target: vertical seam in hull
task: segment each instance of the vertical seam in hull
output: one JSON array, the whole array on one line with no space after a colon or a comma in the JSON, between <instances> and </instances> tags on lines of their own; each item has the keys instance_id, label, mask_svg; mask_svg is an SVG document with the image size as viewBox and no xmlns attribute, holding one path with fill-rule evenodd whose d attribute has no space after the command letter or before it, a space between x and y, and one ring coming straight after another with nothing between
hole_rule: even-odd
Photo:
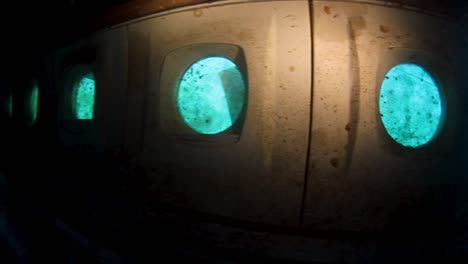
<instances>
[{"instance_id":1,"label":"vertical seam in hull","mask_svg":"<svg viewBox=\"0 0 468 264\"><path fill-rule=\"evenodd\" d=\"M314 50L313 25L314 27L313 20L313 0L308 0L309 8L310 32L310 39L311 47L310 45L311 62L310 60L311 66L310 98L309 109L309 122L308 127L309 131L308 134L306 158L305 167L305 172L303 184L303 189L299 220L299 226L303 227L304 221L305 207L307 195L309 170L310 162L311 147L312 129L312 121L313 115L312 116L313 104L313 99L314 77Z\"/></svg>"}]
</instances>

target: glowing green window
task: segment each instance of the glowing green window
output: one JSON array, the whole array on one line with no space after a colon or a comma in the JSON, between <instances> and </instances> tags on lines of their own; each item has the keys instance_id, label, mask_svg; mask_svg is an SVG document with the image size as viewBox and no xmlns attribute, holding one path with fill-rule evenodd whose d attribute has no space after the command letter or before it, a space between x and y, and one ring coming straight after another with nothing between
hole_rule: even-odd
<instances>
[{"instance_id":1,"label":"glowing green window","mask_svg":"<svg viewBox=\"0 0 468 264\"><path fill-rule=\"evenodd\" d=\"M222 57L208 57L195 62L185 71L179 84L177 96L178 109L186 124L196 131L203 134L214 134L219 133L231 127L238 118L243 108L245 101L245 84L241 73L236 65L229 59Z\"/></svg>"},{"instance_id":2,"label":"glowing green window","mask_svg":"<svg viewBox=\"0 0 468 264\"><path fill-rule=\"evenodd\" d=\"M72 99L72 111L75 118L80 119L93 119L95 98L95 83L94 76L92 72L88 72L81 77L76 83L73 90Z\"/></svg>"},{"instance_id":3,"label":"glowing green window","mask_svg":"<svg viewBox=\"0 0 468 264\"><path fill-rule=\"evenodd\" d=\"M442 101L438 86L436 82L426 70L420 66L415 64L399 64L391 69L386 75L381 87L379 101L379 108L382 121L386 130L391 137L400 144L407 147L417 147L425 144L433 138L438 130L442 116Z\"/></svg>"},{"instance_id":4,"label":"glowing green window","mask_svg":"<svg viewBox=\"0 0 468 264\"><path fill-rule=\"evenodd\" d=\"M30 114L29 112L31 124L35 122L37 118L38 104L38 85L39 84L35 83L34 84L32 87L29 99L29 108Z\"/></svg>"}]
</instances>

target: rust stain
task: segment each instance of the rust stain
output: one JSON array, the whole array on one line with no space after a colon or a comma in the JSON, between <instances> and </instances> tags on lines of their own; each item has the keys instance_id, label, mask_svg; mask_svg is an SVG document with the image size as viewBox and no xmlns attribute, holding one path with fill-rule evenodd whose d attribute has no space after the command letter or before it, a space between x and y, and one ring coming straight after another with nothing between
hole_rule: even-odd
<instances>
[{"instance_id":1,"label":"rust stain","mask_svg":"<svg viewBox=\"0 0 468 264\"><path fill-rule=\"evenodd\" d=\"M365 19L361 16L357 16L353 17L350 17L350 22L353 29L354 30L363 30L367 28L367 23Z\"/></svg>"},{"instance_id":2,"label":"rust stain","mask_svg":"<svg viewBox=\"0 0 468 264\"><path fill-rule=\"evenodd\" d=\"M384 25L380 25L380 31L384 33L388 33L390 30L390 28L389 27Z\"/></svg>"},{"instance_id":3,"label":"rust stain","mask_svg":"<svg viewBox=\"0 0 468 264\"><path fill-rule=\"evenodd\" d=\"M330 15L332 12L332 10L330 6L324 6L324 8L323 9L326 14Z\"/></svg>"},{"instance_id":4,"label":"rust stain","mask_svg":"<svg viewBox=\"0 0 468 264\"><path fill-rule=\"evenodd\" d=\"M203 11L201 9L198 9L194 10L194 16L197 17L201 17L203 15Z\"/></svg>"},{"instance_id":5,"label":"rust stain","mask_svg":"<svg viewBox=\"0 0 468 264\"><path fill-rule=\"evenodd\" d=\"M348 124L346 124L345 129L346 131L350 131L351 130L351 126L348 122Z\"/></svg>"},{"instance_id":6,"label":"rust stain","mask_svg":"<svg viewBox=\"0 0 468 264\"><path fill-rule=\"evenodd\" d=\"M337 158L332 158L331 160L330 158L330 163L334 168L338 168L339 166L339 159Z\"/></svg>"},{"instance_id":7,"label":"rust stain","mask_svg":"<svg viewBox=\"0 0 468 264\"><path fill-rule=\"evenodd\" d=\"M295 67L294 66L290 66L289 69L290 72L294 72L295 71Z\"/></svg>"}]
</instances>

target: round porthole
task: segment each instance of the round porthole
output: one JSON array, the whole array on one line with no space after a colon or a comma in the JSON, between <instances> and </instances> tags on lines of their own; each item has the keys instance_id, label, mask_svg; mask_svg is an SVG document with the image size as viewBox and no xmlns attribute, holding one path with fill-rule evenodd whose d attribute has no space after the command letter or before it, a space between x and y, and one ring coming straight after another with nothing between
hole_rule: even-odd
<instances>
[{"instance_id":1,"label":"round porthole","mask_svg":"<svg viewBox=\"0 0 468 264\"><path fill-rule=\"evenodd\" d=\"M177 96L177 101L178 109L185 123L191 128L197 132L203 134L216 134L224 131L232 126L239 117L245 103L246 90L243 77L236 64L227 58L221 57L208 57L197 61L188 67L184 73L178 87Z\"/></svg>"},{"instance_id":2,"label":"round porthole","mask_svg":"<svg viewBox=\"0 0 468 264\"><path fill-rule=\"evenodd\" d=\"M443 109L441 96L438 85L429 72L419 65L413 64L399 64L390 69L382 82L379 99L379 109L382 122L388 134L398 143L406 147L411 147L415 148L424 145L434 138L438 130L441 123Z\"/></svg>"},{"instance_id":3,"label":"round porthole","mask_svg":"<svg viewBox=\"0 0 468 264\"><path fill-rule=\"evenodd\" d=\"M7 98L6 103L6 112L9 117L12 117L13 113L13 95L10 93Z\"/></svg>"},{"instance_id":4,"label":"round porthole","mask_svg":"<svg viewBox=\"0 0 468 264\"><path fill-rule=\"evenodd\" d=\"M30 91L28 104L29 116L31 125L32 124L36 122L38 109L38 96L39 90L38 83L36 82L34 82Z\"/></svg>"},{"instance_id":5,"label":"round porthole","mask_svg":"<svg viewBox=\"0 0 468 264\"><path fill-rule=\"evenodd\" d=\"M72 96L72 110L73 116L77 119L93 119L94 112L95 94L95 85L94 74L91 72L87 72L79 77L73 87Z\"/></svg>"}]
</instances>

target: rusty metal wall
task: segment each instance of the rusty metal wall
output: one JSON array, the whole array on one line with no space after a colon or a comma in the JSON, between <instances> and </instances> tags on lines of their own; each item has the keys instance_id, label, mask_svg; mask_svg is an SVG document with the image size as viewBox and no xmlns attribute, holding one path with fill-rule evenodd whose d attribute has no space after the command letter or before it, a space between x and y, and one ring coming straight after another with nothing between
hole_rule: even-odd
<instances>
[{"instance_id":1,"label":"rusty metal wall","mask_svg":"<svg viewBox=\"0 0 468 264\"><path fill-rule=\"evenodd\" d=\"M366 4L379 5L392 8L407 9L414 10L421 13L429 13L434 14L440 16L450 17L452 19L460 18L461 12L460 12L464 5L467 5L462 1L457 0L453 1L435 0L328 0L326 1L333 2L351 3Z\"/></svg>"},{"instance_id":2,"label":"rusty metal wall","mask_svg":"<svg viewBox=\"0 0 468 264\"><path fill-rule=\"evenodd\" d=\"M286 225L298 225L299 221L308 141L310 101L311 62L310 45L310 23L308 1L247 2L237 2L199 6L162 14L153 18L128 25L129 45L129 57L133 60L129 77L130 84L129 113L144 113L145 120L129 119L128 130L128 140L134 140L130 145L142 148L141 161L151 181L150 192L160 201L209 213L250 221ZM158 125L160 112L158 100L160 90L170 87L159 87L164 56L171 50L197 43L227 43L241 46L246 56L248 83L248 101L242 136L237 143L212 146L200 144L196 145L166 137ZM143 134L137 132L141 126L145 129ZM175 120L181 116L173 116Z\"/></svg>"},{"instance_id":3,"label":"rusty metal wall","mask_svg":"<svg viewBox=\"0 0 468 264\"><path fill-rule=\"evenodd\" d=\"M297 226L299 222L307 155L310 112L311 77L310 28L309 6L307 1L252 2L248 3L232 1L173 10L96 33L92 36L58 52L52 56L51 62L60 99L59 113L63 112L69 103L65 93L70 57L80 57L83 50L95 50L91 64L95 65L96 91L95 116L94 120L71 120L61 116L58 121L59 136L65 145L79 150L109 153L121 149L128 160L144 168L148 183L146 191L149 197L162 203L243 220L280 225ZM160 75L166 55L174 49L198 43L227 43L240 46L246 56L248 88L246 113L241 136L238 142L214 146L174 140L160 130ZM169 118L182 119L178 114ZM181 73L187 69L179 68Z\"/></svg>"},{"instance_id":4,"label":"rusty metal wall","mask_svg":"<svg viewBox=\"0 0 468 264\"><path fill-rule=\"evenodd\" d=\"M304 222L305 227L327 230L381 231L403 226L422 227L426 221L446 225L454 219L456 195L462 181L463 157L466 152L462 147L466 140L461 130L466 123L460 114L464 109L461 96L464 92L466 62L462 59L466 48L463 44L461 26L449 20L404 9L384 7L379 5L333 1L313 1L313 44L314 70L311 151ZM387 71L397 64L406 62L418 63L427 67L440 83L445 99L446 112L443 129L433 142L417 150L408 150L394 143L385 132L378 113L378 97L380 86Z\"/></svg>"},{"instance_id":5,"label":"rusty metal wall","mask_svg":"<svg viewBox=\"0 0 468 264\"><path fill-rule=\"evenodd\" d=\"M461 165L466 153L457 146L466 141L460 128L466 126L460 115L466 109L460 101L465 75L462 71L466 65L460 54L465 54L461 27L449 19L395 6L386 6L376 1L276 1L258 2L231 1L204 4L167 11L99 32L89 39L61 51L55 55L56 77L62 74L61 62L66 56L84 47L93 46L97 51L96 61L97 69L96 118L89 133L68 133L66 129L60 133L66 142L92 144L101 152L122 147L130 158L145 168L150 182L148 193L155 199L174 205L229 217L263 223L297 226L302 219L304 227L328 230L332 229L380 231L397 219L400 212L421 205L438 194L451 201L454 186L463 181L458 171L466 168ZM189 144L166 137L159 126L160 75L164 58L172 50L196 43L231 43L242 47L246 55L249 95L243 135L238 143L215 147ZM377 112L377 96L383 76L390 67L408 60L428 65L442 84L447 107L444 128L436 141L419 151L406 151L394 144L384 131ZM308 183L305 189L304 217L300 220L305 177ZM87 126L75 121L74 127Z\"/></svg>"},{"instance_id":6,"label":"rusty metal wall","mask_svg":"<svg viewBox=\"0 0 468 264\"><path fill-rule=\"evenodd\" d=\"M376 258L387 259L396 242L380 234L414 232L416 238L429 230L433 233L449 230L450 226L467 227L468 220L466 187L467 153L464 148L468 141L463 132L468 126L462 114L468 111L465 103L467 76L466 29L446 17L396 5L382 5L382 1L301 1L223 1L175 9L142 18L98 32L88 39L55 54L52 58L59 95L61 91L62 60L68 55L88 46L96 48L96 120L91 125L75 122L74 127L87 127L89 133L75 134L60 126L62 139L72 145L90 144L102 152L122 148L128 159L144 169L146 194L149 199L169 205L234 219L297 229L287 229L279 234L267 231L250 232L243 229L208 223L193 232L220 248L254 248L267 256L294 260L331 262L347 260L361 262ZM198 43L226 43L239 45L245 53L248 79L248 103L242 136L238 142L220 145L192 144L169 137L160 126L160 96L167 88L160 85L165 56L175 49ZM408 61L428 65L432 74L439 80L445 99L446 111L443 129L435 141L415 152L401 148L391 140L384 130L378 114L378 93L385 74L393 65Z\"/></svg>"}]
</instances>

